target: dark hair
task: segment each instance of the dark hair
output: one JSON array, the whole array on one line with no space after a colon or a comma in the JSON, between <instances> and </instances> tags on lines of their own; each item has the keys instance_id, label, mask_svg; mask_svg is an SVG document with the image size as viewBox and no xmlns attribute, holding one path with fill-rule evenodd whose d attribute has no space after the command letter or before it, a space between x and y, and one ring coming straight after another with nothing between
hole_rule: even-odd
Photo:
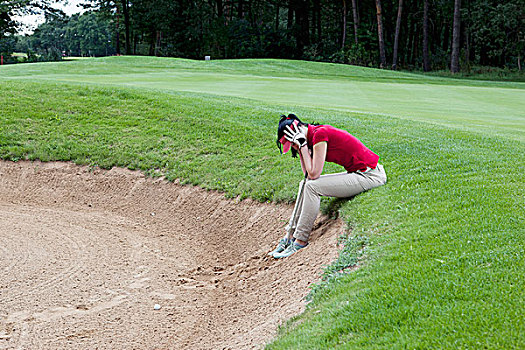
<instances>
[{"instance_id":1,"label":"dark hair","mask_svg":"<svg viewBox=\"0 0 525 350\"><path fill-rule=\"evenodd\" d=\"M284 136L284 131L286 127L292 125L297 119L298 123L299 121L298 126L306 126L309 124L304 123L294 114L289 114L288 116L284 115L281 115L278 127L276 144L282 154L282 145L279 140ZM295 150L292 146L291 150L292 154L292 157L296 158L297 156L297 150Z\"/></svg>"}]
</instances>

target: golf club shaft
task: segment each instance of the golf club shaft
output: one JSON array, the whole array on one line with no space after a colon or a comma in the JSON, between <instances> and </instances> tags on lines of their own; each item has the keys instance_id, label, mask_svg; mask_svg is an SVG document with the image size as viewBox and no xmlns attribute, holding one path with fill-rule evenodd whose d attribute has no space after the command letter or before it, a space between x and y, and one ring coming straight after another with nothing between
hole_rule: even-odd
<instances>
[{"instance_id":1,"label":"golf club shaft","mask_svg":"<svg viewBox=\"0 0 525 350\"><path fill-rule=\"evenodd\" d=\"M303 194L308 175L306 171L305 176L295 203L294 209L292 213L292 218L291 223L288 228L286 237L287 239L291 239L292 235L292 231L296 228L298 219L297 216L298 208L302 199Z\"/></svg>"}]
</instances>

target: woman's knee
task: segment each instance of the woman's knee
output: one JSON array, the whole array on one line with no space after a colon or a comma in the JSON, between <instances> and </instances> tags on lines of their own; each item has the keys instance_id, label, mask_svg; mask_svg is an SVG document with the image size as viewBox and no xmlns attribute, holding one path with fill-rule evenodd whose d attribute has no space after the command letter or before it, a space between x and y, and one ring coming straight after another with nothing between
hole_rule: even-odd
<instances>
[{"instance_id":1,"label":"woman's knee","mask_svg":"<svg viewBox=\"0 0 525 350\"><path fill-rule=\"evenodd\" d=\"M380 179L381 185L385 185L387 182L387 175L385 171L384 172L384 168L381 168Z\"/></svg>"},{"instance_id":2,"label":"woman's knee","mask_svg":"<svg viewBox=\"0 0 525 350\"><path fill-rule=\"evenodd\" d=\"M321 190L319 179L314 179L316 180L307 180L305 184L305 192L309 193L309 194L317 196L320 196L322 191Z\"/></svg>"}]
</instances>

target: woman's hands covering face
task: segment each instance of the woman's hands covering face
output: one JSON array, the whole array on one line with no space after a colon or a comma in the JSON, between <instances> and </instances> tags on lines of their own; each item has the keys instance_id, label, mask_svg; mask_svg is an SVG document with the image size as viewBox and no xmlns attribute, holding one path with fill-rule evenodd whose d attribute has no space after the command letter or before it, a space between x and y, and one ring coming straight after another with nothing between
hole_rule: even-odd
<instances>
[{"instance_id":1,"label":"woman's hands covering face","mask_svg":"<svg viewBox=\"0 0 525 350\"><path fill-rule=\"evenodd\" d=\"M297 126L295 131L290 126L286 126L284 133L285 137L288 141L292 142L294 148L298 149L306 145L307 141L305 134L304 134L300 131L298 127Z\"/></svg>"}]
</instances>

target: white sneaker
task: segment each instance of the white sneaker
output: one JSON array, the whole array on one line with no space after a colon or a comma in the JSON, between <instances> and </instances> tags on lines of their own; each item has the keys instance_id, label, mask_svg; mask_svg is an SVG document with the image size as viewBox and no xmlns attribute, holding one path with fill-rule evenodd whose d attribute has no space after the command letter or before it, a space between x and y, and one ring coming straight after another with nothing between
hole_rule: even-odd
<instances>
[{"instance_id":1,"label":"white sneaker","mask_svg":"<svg viewBox=\"0 0 525 350\"><path fill-rule=\"evenodd\" d=\"M270 256L274 256L274 254L278 253L282 253L290 244L291 242L292 241L286 238L282 238L279 242L276 248L272 251L267 254Z\"/></svg>"},{"instance_id":2,"label":"white sneaker","mask_svg":"<svg viewBox=\"0 0 525 350\"><path fill-rule=\"evenodd\" d=\"M302 246L300 245L294 242L288 246L283 252L278 253L274 253L273 256L275 258L284 258L290 256L295 253L299 250L307 246L308 245Z\"/></svg>"}]
</instances>

